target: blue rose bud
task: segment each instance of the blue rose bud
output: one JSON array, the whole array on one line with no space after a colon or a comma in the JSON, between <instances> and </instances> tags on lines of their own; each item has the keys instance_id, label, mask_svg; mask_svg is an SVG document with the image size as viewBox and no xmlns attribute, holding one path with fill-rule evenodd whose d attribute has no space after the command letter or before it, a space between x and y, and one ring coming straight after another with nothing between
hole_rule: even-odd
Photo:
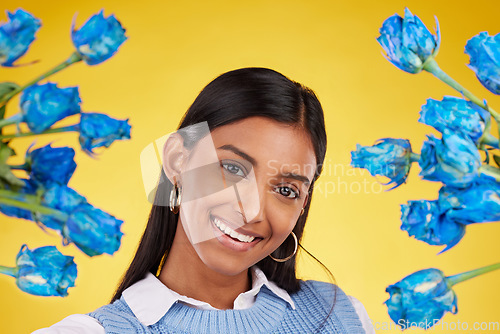
<instances>
[{"instance_id":1,"label":"blue rose bud","mask_svg":"<svg viewBox=\"0 0 500 334\"><path fill-rule=\"evenodd\" d=\"M457 298L455 293L450 287L442 271L438 269L432 268L418 271L404 278L400 281L387 287L386 290L390 295L389 299L384 303L387 305L390 318L404 330L414 326L426 329L431 327L448 312L456 314L458 310L457 305Z\"/></svg>"},{"instance_id":2,"label":"blue rose bud","mask_svg":"<svg viewBox=\"0 0 500 334\"><path fill-rule=\"evenodd\" d=\"M112 15L105 18L102 10L97 14L93 15L79 30L75 30L73 24L72 33L72 37L73 43L77 50L81 55L86 63L90 65L95 65L101 63L114 55L120 46L127 38L125 35L125 30L117 19Z\"/></svg>"},{"instance_id":3,"label":"blue rose bud","mask_svg":"<svg viewBox=\"0 0 500 334\"><path fill-rule=\"evenodd\" d=\"M444 97L442 101L437 101L432 99L428 99L426 104L422 106L419 122L429 125L441 132L446 128L454 132L459 132L470 138L476 143L483 134L487 123L490 119L490 114L484 109L471 102L460 98L452 97Z\"/></svg>"},{"instance_id":4,"label":"blue rose bud","mask_svg":"<svg viewBox=\"0 0 500 334\"><path fill-rule=\"evenodd\" d=\"M419 164L422 169L420 174L425 180L442 182L447 185L458 187L465 187L475 180L478 176L478 169L481 165L481 158L477 149L473 141L459 133L455 133L444 127L441 141L432 135L428 135L428 140L424 142L421 152Z\"/></svg>"},{"instance_id":5,"label":"blue rose bud","mask_svg":"<svg viewBox=\"0 0 500 334\"><path fill-rule=\"evenodd\" d=\"M63 214L58 216L50 215L42 215L38 214L37 219L45 226L57 230L63 238L63 244L66 245L72 242L87 255L92 256L99 255L105 253L112 254L118 250L120 246L122 233L120 229L122 221L99 209L94 207L87 202L86 198L67 186L53 183L48 186L41 199L41 204L45 206L59 211Z\"/></svg>"},{"instance_id":6,"label":"blue rose bud","mask_svg":"<svg viewBox=\"0 0 500 334\"><path fill-rule=\"evenodd\" d=\"M75 126L75 129L80 132L79 140L82 150L91 156L95 153L93 149L100 147L109 147L115 140L130 139L130 133L131 127L128 123L128 119L124 120L120 120L114 119L104 114L94 113L81 113L81 120L79 125Z\"/></svg>"},{"instance_id":7,"label":"blue rose bud","mask_svg":"<svg viewBox=\"0 0 500 334\"><path fill-rule=\"evenodd\" d=\"M50 208L58 210L67 214L69 214L79 206L79 205L87 203L86 198L67 186L55 183L48 185L46 191L42 194L41 204ZM55 217L47 215L40 215L39 220L42 224L49 228L61 231L65 223L66 222L60 220Z\"/></svg>"},{"instance_id":8,"label":"blue rose bud","mask_svg":"<svg viewBox=\"0 0 500 334\"><path fill-rule=\"evenodd\" d=\"M106 253L111 255L119 249L123 233L120 230L123 221L118 219L103 211L88 204L81 204L72 211L65 225L62 230L62 235L68 242L72 242L87 255L92 256L98 255Z\"/></svg>"},{"instance_id":9,"label":"blue rose bud","mask_svg":"<svg viewBox=\"0 0 500 334\"><path fill-rule=\"evenodd\" d=\"M465 53L470 56L470 62L469 66L475 73L480 82L490 91L495 94L500 94L500 33L494 36L489 36L487 32L481 32L480 34L475 36L468 41L465 47Z\"/></svg>"},{"instance_id":10,"label":"blue rose bud","mask_svg":"<svg viewBox=\"0 0 500 334\"><path fill-rule=\"evenodd\" d=\"M482 175L469 186L465 188L459 188L448 186L442 187L439 192L439 200L440 206L446 209L446 217L462 224L466 224L500 221L500 184L492 178Z\"/></svg>"},{"instance_id":11,"label":"blue rose bud","mask_svg":"<svg viewBox=\"0 0 500 334\"><path fill-rule=\"evenodd\" d=\"M54 182L61 184L67 184L74 172L77 166L74 160L75 152L73 148L69 147L61 147L53 148L50 144L32 151L28 149L26 153L25 162L27 170L30 171L30 178L45 185L49 183Z\"/></svg>"},{"instance_id":12,"label":"blue rose bud","mask_svg":"<svg viewBox=\"0 0 500 334\"><path fill-rule=\"evenodd\" d=\"M0 272L15 277L17 286L23 291L34 295L43 296L68 296L68 287L75 287L74 283L77 276L77 267L73 260L73 256L66 256L59 252L55 246L46 246L31 250L24 244L18 254L16 260L16 267L12 268L0 266Z\"/></svg>"},{"instance_id":13,"label":"blue rose bud","mask_svg":"<svg viewBox=\"0 0 500 334\"><path fill-rule=\"evenodd\" d=\"M401 230L407 231L409 236L413 236L417 239L425 242L430 245L448 245L440 253L450 249L454 246L461 240L465 233L465 226L450 219L443 213L438 204L438 201L417 200L415 201L408 201L408 204L401 204L401 222L402 220Z\"/></svg>"},{"instance_id":14,"label":"blue rose bud","mask_svg":"<svg viewBox=\"0 0 500 334\"><path fill-rule=\"evenodd\" d=\"M392 320L400 326L402 330L415 326L425 329L429 329L438 322L447 311L456 314L458 310L456 293L451 289L454 285L478 276L500 269L500 263L495 263L487 266L454 275L445 277L441 270L434 268L421 270L407 276L400 281L387 287L386 290L390 295L389 299L384 303L387 305L389 314Z\"/></svg>"},{"instance_id":15,"label":"blue rose bud","mask_svg":"<svg viewBox=\"0 0 500 334\"><path fill-rule=\"evenodd\" d=\"M412 152L410 142L405 139L381 138L372 146L362 146L357 143L356 151L351 151L351 166L361 168L366 168L372 176L379 175L389 178L391 180L385 185L393 183L396 184L390 189L393 189L404 183L409 173L412 161L411 156Z\"/></svg>"},{"instance_id":16,"label":"blue rose bud","mask_svg":"<svg viewBox=\"0 0 500 334\"><path fill-rule=\"evenodd\" d=\"M66 117L79 113L81 111L80 106L81 100L78 91L78 87L58 88L55 83L46 83L48 84L34 85L26 88L21 96L20 102L22 113L22 117L20 121L26 122L31 131L35 133L40 133L50 128L53 124Z\"/></svg>"},{"instance_id":17,"label":"blue rose bud","mask_svg":"<svg viewBox=\"0 0 500 334\"><path fill-rule=\"evenodd\" d=\"M439 25L437 29L437 36L433 36L418 17L413 15L406 7L404 19L397 14L390 17L385 21L380 29L380 36L376 39L386 52L389 61L399 68L410 73L419 73L423 68L425 61L430 57L436 57L440 44Z\"/></svg>"},{"instance_id":18,"label":"blue rose bud","mask_svg":"<svg viewBox=\"0 0 500 334\"><path fill-rule=\"evenodd\" d=\"M4 185L6 190L10 190L16 192L16 195L8 198L20 201L25 201L24 195L35 195L37 190L37 185L34 181L27 179L21 179L26 185L17 187L15 186L11 186L6 183ZM8 204L0 204L0 212L8 216L34 221L33 213L29 210L7 205Z\"/></svg>"},{"instance_id":19,"label":"blue rose bud","mask_svg":"<svg viewBox=\"0 0 500 334\"><path fill-rule=\"evenodd\" d=\"M41 21L29 13L21 9L19 9L14 13L7 12L10 21L0 26L0 65L7 67L12 66L15 61L26 53L29 47L35 38L35 34L41 26Z\"/></svg>"}]
</instances>

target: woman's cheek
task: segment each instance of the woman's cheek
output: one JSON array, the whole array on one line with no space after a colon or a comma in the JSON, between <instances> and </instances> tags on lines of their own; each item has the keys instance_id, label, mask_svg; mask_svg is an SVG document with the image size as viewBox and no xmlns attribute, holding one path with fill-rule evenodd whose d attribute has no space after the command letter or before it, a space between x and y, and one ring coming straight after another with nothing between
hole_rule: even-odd
<instances>
[{"instance_id":1,"label":"woman's cheek","mask_svg":"<svg viewBox=\"0 0 500 334\"><path fill-rule=\"evenodd\" d=\"M268 220L270 224L274 234L278 234L282 236L288 236L293 229L300 215L300 209L295 208L298 205L288 205L281 203L275 203L269 206L268 215Z\"/></svg>"},{"instance_id":2,"label":"woman's cheek","mask_svg":"<svg viewBox=\"0 0 500 334\"><path fill-rule=\"evenodd\" d=\"M202 201L198 200L193 200L181 204L180 213L181 222L186 234L193 245L213 238L213 233L208 222L208 216L206 204Z\"/></svg>"}]
</instances>

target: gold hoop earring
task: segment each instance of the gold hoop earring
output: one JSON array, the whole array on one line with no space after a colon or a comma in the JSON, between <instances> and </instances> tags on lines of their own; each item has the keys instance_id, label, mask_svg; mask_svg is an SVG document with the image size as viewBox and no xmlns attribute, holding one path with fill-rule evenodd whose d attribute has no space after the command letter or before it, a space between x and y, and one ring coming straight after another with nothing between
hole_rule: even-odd
<instances>
[{"instance_id":1,"label":"gold hoop earring","mask_svg":"<svg viewBox=\"0 0 500 334\"><path fill-rule=\"evenodd\" d=\"M182 196L181 188L179 187L175 184L173 189L171 190L169 203L170 207L170 210L176 215L179 211L180 206L181 202L181 194Z\"/></svg>"},{"instance_id":2,"label":"gold hoop earring","mask_svg":"<svg viewBox=\"0 0 500 334\"><path fill-rule=\"evenodd\" d=\"M304 213L305 209L303 207L300 212L300 216L301 215Z\"/></svg>"},{"instance_id":3,"label":"gold hoop earring","mask_svg":"<svg viewBox=\"0 0 500 334\"><path fill-rule=\"evenodd\" d=\"M291 235L293 236L295 243L295 248L293 253L289 256L283 259L277 259L271 256L271 254L269 254L269 257L275 261L278 262L284 262L288 260L293 257L296 253L298 246L298 241L296 236L292 230Z\"/></svg>"}]
</instances>

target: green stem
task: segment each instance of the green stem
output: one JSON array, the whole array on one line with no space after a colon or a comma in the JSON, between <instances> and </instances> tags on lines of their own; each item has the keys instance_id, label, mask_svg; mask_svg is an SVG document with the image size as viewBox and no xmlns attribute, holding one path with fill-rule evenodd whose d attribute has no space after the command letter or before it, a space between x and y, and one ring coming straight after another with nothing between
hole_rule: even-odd
<instances>
[{"instance_id":1,"label":"green stem","mask_svg":"<svg viewBox=\"0 0 500 334\"><path fill-rule=\"evenodd\" d=\"M451 287L456 284L475 277L495 270L500 269L500 263L496 263L491 265L473 270L459 274L451 276L446 277L446 279L448 287Z\"/></svg>"},{"instance_id":2,"label":"green stem","mask_svg":"<svg viewBox=\"0 0 500 334\"><path fill-rule=\"evenodd\" d=\"M35 133L31 132L21 133L14 134L0 135L0 140L20 137L33 136L38 135L55 133L71 131L75 131L76 129L75 127L79 125L77 124L74 125L57 128L52 128L44 131L40 133Z\"/></svg>"},{"instance_id":3,"label":"green stem","mask_svg":"<svg viewBox=\"0 0 500 334\"><path fill-rule=\"evenodd\" d=\"M495 148L499 148L499 139L494 136L490 133L486 133L481 137L480 142L481 143L491 146Z\"/></svg>"},{"instance_id":4,"label":"green stem","mask_svg":"<svg viewBox=\"0 0 500 334\"><path fill-rule=\"evenodd\" d=\"M495 111L490 107L486 105L479 99L453 79L443 71L439 67L437 63L433 57L429 57L424 64L423 69L429 72L438 78L442 81L450 86L474 103L479 106L490 112L491 116L500 124L500 114Z\"/></svg>"},{"instance_id":5,"label":"green stem","mask_svg":"<svg viewBox=\"0 0 500 334\"><path fill-rule=\"evenodd\" d=\"M18 269L17 267L12 267L0 266L0 273L3 274L8 275L13 277L17 277Z\"/></svg>"},{"instance_id":6,"label":"green stem","mask_svg":"<svg viewBox=\"0 0 500 334\"><path fill-rule=\"evenodd\" d=\"M420 159L420 154L419 154L412 152L411 153L410 157L410 161L411 163L416 162L418 162Z\"/></svg>"},{"instance_id":7,"label":"green stem","mask_svg":"<svg viewBox=\"0 0 500 334\"><path fill-rule=\"evenodd\" d=\"M17 197L18 199L21 194L20 193L10 190L4 189L0 189L0 197L4 197L16 199ZM35 197L34 196L36 195L32 195L24 194L25 199L26 199L31 202L32 201L30 197L31 196Z\"/></svg>"},{"instance_id":8,"label":"green stem","mask_svg":"<svg viewBox=\"0 0 500 334\"><path fill-rule=\"evenodd\" d=\"M0 119L0 128L1 128L8 125L18 123L22 121L23 117L22 113L18 113L6 119Z\"/></svg>"},{"instance_id":9,"label":"green stem","mask_svg":"<svg viewBox=\"0 0 500 334\"><path fill-rule=\"evenodd\" d=\"M36 203L31 203L18 200L19 199L10 198L8 197L13 197L15 193L16 198L22 197L30 200L29 195L21 194L17 193L7 190L0 190L0 204L11 206L22 209L28 210L32 212L37 212L41 214L54 216L54 218L62 221L66 221L68 217L66 213L47 207L41 205Z\"/></svg>"},{"instance_id":10,"label":"green stem","mask_svg":"<svg viewBox=\"0 0 500 334\"><path fill-rule=\"evenodd\" d=\"M8 165L8 166L11 170L15 169L16 170L25 170L30 166L26 163L19 165Z\"/></svg>"},{"instance_id":11,"label":"green stem","mask_svg":"<svg viewBox=\"0 0 500 334\"><path fill-rule=\"evenodd\" d=\"M488 157L488 153L484 146L484 140L489 140L484 138L488 137L490 135L491 125L491 118L486 119L485 128L481 137L478 139L477 144L478 149L482 150L486 150L485 151Z\"/></svg>"},{"instance_id":12,"label":"green stem","mask_svg":"<svg viewBox=\"0 0 500 334\"><path fill-rule=\"evenodd\" d=\"M0 107L5 106L9 100L22 91L28 87L35 84L44 79L58 72L74 63L81 61L83 57L79 53L75 51L69 58L60 64L56 66L52 69L22 86L5 95L0 103Z\"/></svg>"},{"instance_id":13,"label":"green stem","mask_svg":"<svg viewBox=\"0 0 500 334\"><path fill-rule=\"evenodd\" d=\"M1 107L0 108L0 119L3 119L5 114L6 107L5 105ZM0 136L2 132L2 131L1 127L0 130Z\"/></svg>"},{"instance_id":14,"label":"green stem","mask_svg":"<svg viewBox=\"0 0 500 334\"><path fill-rule=\"evenodd\" d=\"M494 178L498 181L500 182L500 169L490 165L481 165L478 170L479 173L482 174L490 176Z\"/></svg>"}]
</instances>

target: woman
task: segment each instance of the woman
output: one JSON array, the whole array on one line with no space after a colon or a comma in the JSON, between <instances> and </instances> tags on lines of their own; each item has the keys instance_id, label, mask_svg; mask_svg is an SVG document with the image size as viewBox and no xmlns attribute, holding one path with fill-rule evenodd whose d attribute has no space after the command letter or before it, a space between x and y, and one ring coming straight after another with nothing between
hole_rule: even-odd
<instances>
[{"instance_id":1,"label":"woman","mask_svg":"<svg viewBox=\"0 0 500 334\"><path fill-rule=\"evenodd\" d=\"M84 315L72 315L49 328L39 330L34 333L55 333L59 330L77 328L86 333L237 333L374 333L374 329L361 303L332 284L316 281L303 281L296 278L296 254L304 229L311 201L314 184L320 174L326 151L326 135L322 108L313 91L273 70L262 68L244 68L222 74L204 88L186 113L177 132L169 136L163 147L162 176L153 197L154 201L147 226L134 258L110 304Z\"/></svg>"}]
</instances>

